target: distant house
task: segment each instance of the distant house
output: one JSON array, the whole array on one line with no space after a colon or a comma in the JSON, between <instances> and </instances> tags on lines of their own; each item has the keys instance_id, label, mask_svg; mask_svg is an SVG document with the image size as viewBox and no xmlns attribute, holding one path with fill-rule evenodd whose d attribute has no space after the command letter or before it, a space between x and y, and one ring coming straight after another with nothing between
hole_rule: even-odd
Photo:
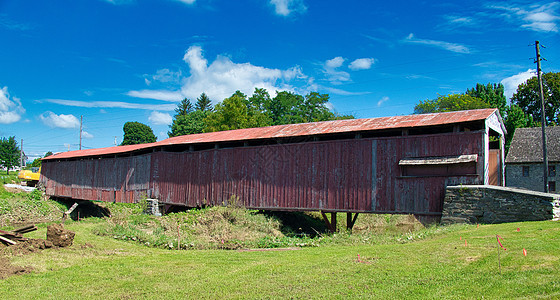
<instances>
[{"instance_id":1,"label":"distant house","mask_svg":"<svg viewBox=\"0 0 560 300\"><path fill-rule=\"evenodd\" d=\"M523 188L538 191L544 191L543 175L542 130L539 126L532 128L518 128L515 132L509 151L506 158L506 186ZM560 127L546 127L547 142L548 172L547 184L551 193L560 193L560 177L558 172L560 167Z\"/></svg>"}]
</instances>

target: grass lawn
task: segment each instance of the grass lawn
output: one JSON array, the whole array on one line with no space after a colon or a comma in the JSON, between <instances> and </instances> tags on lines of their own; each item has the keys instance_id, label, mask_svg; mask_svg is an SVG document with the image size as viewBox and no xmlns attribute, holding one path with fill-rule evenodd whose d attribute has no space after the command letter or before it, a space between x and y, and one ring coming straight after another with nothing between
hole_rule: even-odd
<instances>
[{"instance_id":1,"label":"grass lawn","mask_svg":"<svg viewBox=\"0 0 560 300\"><path fill-rule=\"evenodd\" d=\"M79 222L68 222L66 228L77 232L75 244L67 249L50 249L28 255L9 257L13 264L35 267L32 274L10 277L0 282L0 293L3 299L34 299L38 298L57 299L95 298L116 299L172 298L210 299L225 298L363 298L398 299L402 298L457 299L535 298L560 299L560 223L551 221L472 226L458 225L438 228L438 232L420 240L395 242L373 245L330 245L283 251L190 250L181 251L147 247L139 244L92 234L102 220L93 219ZM39 230L26 235L30 237L45 238L46 225L41 225ZM503 238L503 246L508 250L500 250L496 240L496 233ZM498 251L501 259L501 274L498 268ZM525 247L528 256L522 255Z\"/></svg>"}]
</instances>

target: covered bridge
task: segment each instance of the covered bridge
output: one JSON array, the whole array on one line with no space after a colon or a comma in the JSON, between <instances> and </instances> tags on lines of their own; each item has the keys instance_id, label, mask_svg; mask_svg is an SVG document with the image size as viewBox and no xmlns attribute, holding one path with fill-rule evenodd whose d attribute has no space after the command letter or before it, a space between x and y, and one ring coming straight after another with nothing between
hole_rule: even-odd
<instances>
[{"instance_id":1,"label":"covered bridge","mask_svg":"<svg viewBox=\"0 0 560 300\"><path fill-rule=\"evenodd\" d=\"M178 136L154 143L75 151L60 153L43 159L41 181L49 196L117 202L137 202L143 197L156 198L163 204L193 207L228 204L234 201L248 208L263 210L307 211L331 212L334 219L336 212L347 212L351 222L351 213L385 213L412 214L434 218L441 216L446 185L487 184L503 185L503 137L505 130L497 109L481 109L467 111L295 124Z\"/></svg>"}]
</instances>

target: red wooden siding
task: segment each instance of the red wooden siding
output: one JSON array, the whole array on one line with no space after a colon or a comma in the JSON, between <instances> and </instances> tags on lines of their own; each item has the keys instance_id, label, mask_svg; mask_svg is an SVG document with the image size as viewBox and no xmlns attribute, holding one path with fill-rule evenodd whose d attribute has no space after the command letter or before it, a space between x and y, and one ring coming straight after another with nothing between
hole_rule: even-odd
<instances>
[{"instance_id":1,"label":"red wooden siding","mask_svg":"<svg viewBox=\"0 0 560 300\"><path fill-rule=\"evenodd\" d=\"M113 202L135 202L148 192L150 163L151 155L141 155L140 156L113 158L76 160L72 161L50 162L44 164L42 168L42 180L45 184L47 195L88 200L99 200Z\"/></svg>"},{"instance_id":2,"label":"red wooden siding","mask_svg":"<svg viewBox=\"0 0 560 300\"><path fill-rule=\"evenodd\" d=\"M312 210L393 213L437 214L441 212L446 185L467 184L482 184L484 171L483 130L441 134L324 141L217 149L189 152L154 152L137 156L60 161L47 160L43 162L43 182L46 186L48 195L81 199L124 202L134 202L145 196L156 198L162 203L191 206L230 204L233 196L238 197L239 204L255 209L286 210ZM476 174L461 176L403 176L399 160L412 157L450 156L477 153Z\"/></svg>"}]
</instances>

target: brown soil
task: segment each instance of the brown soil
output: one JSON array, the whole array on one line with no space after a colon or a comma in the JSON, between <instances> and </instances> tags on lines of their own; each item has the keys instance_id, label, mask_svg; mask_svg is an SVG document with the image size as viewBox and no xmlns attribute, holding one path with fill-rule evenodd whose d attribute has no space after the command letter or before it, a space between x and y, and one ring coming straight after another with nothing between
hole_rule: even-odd
<instances>
[{"instance_id":1,"label":"brown soil","mask_svg":"<svg viewBox=\"0 0 560 300\"><path fill-rule=\"evenodd\" d=\"M47 240L51 242L54 246L63 247L67 247L72 245L75 234L74 232L64 229L63 224L52 224L47 227Z\"/></svg>"},{"instance_id":2,"label":"brown soil","mask_svg":"<svg viewBox=\"0 0 560 300\"><path fill-rule=\"evenodd\" d=\"M25 267L15 266L11 264L7 257L2 256L5 255L14 255L18 256L33 253L44 249L53 247L53 244L49 241L44 240L40 239L29 239L25 241L19 241L17 244L9 246L1 245L0 248L0 279L4 279L10 276L15 275L21 275L29 273L34 269L31 267Z\"/></svg>"},{"instance_id":3,"label":"brown soil","mask_svg":"<svg viewBox=\"0 0 560 300\"><path fill-rule=\"evenodd\" d=\"M65 230L61 224L54 224L47 227L47 240L39 239L27 239L22 241L18 241L17 244L8 246L0 242L0 279L4 279L13 275L21 275L29 273L34 269L31 267L25 267L15 266L11 264L8 258L10 256L19 256L34 253L46 249L56 247L67 247L72 245L75 233L71 231ZM87 248L92 247L89 243L82 246Z\"/></svg>"},{"instance_id":4,"label":"brown soil","mask_svg":"<svg viewBox=\"0 0 560 300\"><path fill-rule=\"evenodd\" d=\"M10 276L15 275L21 275L29 273L33 270L31 267L21 267L12 265L7 258L0 257L0 279L4 279Z\"/></svg>"}]
</instances>

